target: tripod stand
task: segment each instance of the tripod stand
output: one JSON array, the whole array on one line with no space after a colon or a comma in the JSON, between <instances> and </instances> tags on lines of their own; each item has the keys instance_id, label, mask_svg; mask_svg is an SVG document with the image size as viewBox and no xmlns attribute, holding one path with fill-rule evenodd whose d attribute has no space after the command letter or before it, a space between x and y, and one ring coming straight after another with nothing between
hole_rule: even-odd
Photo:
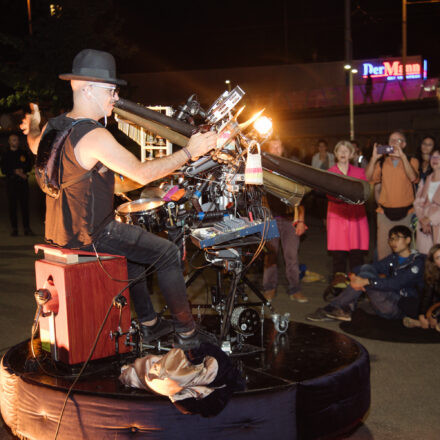
<instances>
[{"instance_id":1,"label":"tripod stand","mask_svg":"<svg viewBox=\"0 0 440 440\"><path fill-rule=\"evenodd\" d=\"M264 296L255 284L246 276L247 268L243 263L243 247L258 244L261 240L254 237L246 237L241 239L211 247L205 251L205 258L211 265L197 269L186 282L187 289L207 268L213 268L217 271L216 278L216 285L211 288L211 305L199 304L192 304L192 307L213 308L220 314L220 343L225 351L233 351L231 345L233 341L231 329L237 334L237 345L233 348L244 349L244 338L254 335L260 325L263 332L264 316L264 308L267 307L274 314L274 309L272 305ZM238 302L248 299L243 290L245 285L258 297L259 301L255 302ZM223 284L225 273L230 275L231 280L227 296L223 292ZM261 306L261 316L254 310L249 307ZM279 323L280 315L274 315ZM288 324L284 323L286 332ZM288 314L285 319L288 323Z\"/></svg>"}]
</instances>

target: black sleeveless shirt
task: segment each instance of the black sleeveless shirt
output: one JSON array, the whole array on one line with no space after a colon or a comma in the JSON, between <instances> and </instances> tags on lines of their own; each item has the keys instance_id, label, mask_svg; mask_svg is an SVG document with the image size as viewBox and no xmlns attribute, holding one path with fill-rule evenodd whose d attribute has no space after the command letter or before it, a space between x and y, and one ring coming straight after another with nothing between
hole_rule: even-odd
<instances>
[{"instance_id":1,"label":"black sleeveless shirt","mask_svg":"<svg viewBox=\"0 0 440 440\"><path fill-rule=\"evenodd\" d=\"M56 199L46 195L46 207L45 238L49 243L63 247L72 248L79 248L91 244L98 233L113 217L114 173L98 161L88 177L62 190L60 196ZM77 162L74 151L75 147L82 137L99 126L92 121L86 121L74 126L64 145L64 151L61 157L61 184L89 172ZM71 124L74 120L64 115L51 119L51 125L61 128Z\"/></svg>"}]
</instances>

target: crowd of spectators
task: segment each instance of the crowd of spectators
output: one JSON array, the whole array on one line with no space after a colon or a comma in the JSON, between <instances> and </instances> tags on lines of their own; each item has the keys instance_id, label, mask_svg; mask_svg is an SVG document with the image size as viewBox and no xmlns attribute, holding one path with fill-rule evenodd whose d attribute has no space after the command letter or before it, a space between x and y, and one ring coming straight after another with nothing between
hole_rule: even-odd
<instances>
[{"instance_id":1,"label":"crowd of spectators","mask_svg":"<svg viewBox=\"0 0 440 440\"><path fill-rule=\"evenodd\" d=\"M334 173L369 181L375 198L375 236L370 239L367 213L364 205L351 205L328 195L326 209L327 248L332 258L332 269L328 276L330 286L343 285L329 304L308 315L307 319L313 321L337 320L350 321L360 298L366 297L371 312L387 319L400 319L405 327L440 328L430 312L432 304L440 299L440 151L433 136L424 136L415 155L408 154L406 136L401 130L390 133L386 147L377 143L373 144L369 161L356 141L339 141L331 153L325 140L320 139L310 165ZM317 217L323 217L319 209L323 194L313 194L320 203L311 203L313 214ZM372 257L371 264L364 264L364 258L369 250Z\"/></svg>"},{"instance_id":2,"label":"crowd of spectators","mask_svg":"<svg viewBox=\"0 0 440 440\"><path fill-rule=\"evenodd\" d=\"M402 319L405 327L440 328L429 313L431 304L440 300L440 151L433 136L424 135L413 156L407 153L407 138L401 130L390 133L387 144L393 148L385 153L377 143L373 144L369 155L365 154L358 142L344 140L337 142L332 152L326 139L320 139L316 145L315 154L310 155L308 164L321 170L370 181L375 204L353 205L321 193L312 193L312 201L293 210L274 197L268 196L267 201L281 233L280 238L267 243L263 284L265 297L271 301L276 294L278 279L277 254L281 247L286 263L287 293L291 299L301 303L309 301L301 292L298 258L300 238L306 231L305 212L322 220L327 233L327 249L332 258L331 272L326 275L334 296L331 303L308 315L307 319L317 321L333 319L350 320L359 298L367 297L375 313L385 318ZM8 140L9 146L2 155L2 171L6 176L8 201L12 236L18 235L17 212L20 206L24 235L34 235L29 226L28 187L27 179L32 163L28 151L18 146L18 136L12 133ZM289 151L278 137L267 144L273 153L301 160L301 150ZM363 264L368 254L373 256L370 264ZM372 211L371 206L375 206L375 217ZM375 224L369 226L368 219ZM369 237L374 228L376 233Z\"/></svg>"}]
</instances>

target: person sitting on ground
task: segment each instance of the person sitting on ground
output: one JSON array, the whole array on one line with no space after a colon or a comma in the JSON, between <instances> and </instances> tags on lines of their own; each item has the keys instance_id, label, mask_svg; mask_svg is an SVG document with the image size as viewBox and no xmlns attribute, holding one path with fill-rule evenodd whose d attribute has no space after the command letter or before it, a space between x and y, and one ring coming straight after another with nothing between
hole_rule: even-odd
<instances>
[{"instance_id":1,"label":"person sitting on ground","mask_svg":"<svg viewBox=\"0 0 440 440\"><path fill-rule=\"evenodd\" d=\"M350 285L346 288L324 308L320 308L305 317L311 321L325 321L333 319L344 321L351 321L352 312L356 309L359 298L365 292L375 313L379 316L388 319L401 319L405 316L416 317L418 312L419 302L419 293L423 285L424 255L410 249L412 236L410 229L403 225L398 225L390 229L388 242L392 250L392 254L377 262L361 266L355 274L350 274Z\"/></svg>"},{"instance_id":2,"label":"person sitting on ground","mask_svg":"<svg viewBox=\"0 0 440 440\"><path fill-rule=\"evenodd\" d=\"M433 328L440 332L440 324L433 316L427 316L427 312L433 304L440 302L440 244L435 244L430 250L427 256L425 264L424 277L425 282L420 300L420 306L418 314L418 319L414 319L408 316L403 319L403 325L408 328L414 328L414 327L426 329Z\"/></svg>"}]
</instances>

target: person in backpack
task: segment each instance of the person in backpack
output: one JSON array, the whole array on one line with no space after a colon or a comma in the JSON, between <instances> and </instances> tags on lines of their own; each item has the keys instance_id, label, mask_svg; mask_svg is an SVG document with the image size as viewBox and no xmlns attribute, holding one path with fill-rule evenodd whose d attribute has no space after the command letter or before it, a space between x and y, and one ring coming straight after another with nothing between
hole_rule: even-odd
<instances>
[{"instance_id":1,"label":"person in backpack","mask_svg":"<svg viewBox=\"0 0 440 440\"><path fill-rule=\"evenodd\" d=\"M381 185L377 211L377 257L379 261L384 258L392 252L387 244L388 232L393 226L400 225L410 226L413 211L414 193L414 185L418 180L418 172L419 164L417 158L408 158L404 151L407 144L405 135L400 131L393 131L389 137L389 147L392 147L392 151L381 155L377 144L374 145L371 159L365 171L367 179L372 183Z\"/></svg>"},{"instance_id":2,"label":"person in backpack","mask_svg":"<svg viewBox=\"0 0 440 440\"><path fill-rule=\"evenodd\" d=\"M21 126L32 152L36 154L54 130L62 131L71 128L63 146L59 167L61 190L57 198L46 195L45 239L50 243L61 247L121 255L127 257L128 275L131 280L141 276L147 266L155 265L159 286L171 313L173 320L166 320L156 314L150 299L145 278L141 279L130 287L130 294L140 325L143 341L148 343L175 331L175 345L185 349L196 347L202 342L217 343L215 336L196 327L187 297L178 248L170 241L159 237L138 226L122 223L114 220L113 209L114 173L118 173L144 185L166 176L186 163L203 155L216 146L217 136L212 132L193 135L185 148L169 156L151 161L141 162L118 142L106 128L100 125L98 121L111 115L115 103L118 99L118 86L126 85L126 81L117 78L115 58L109 53L91 49L84 49L75 56L71 73L61 74L60 79L70 81L73 94L73 108L68 112L50 120L40 132L38 110L26 116ZM63 188L63 182L76 182Z\"/></svg>"}]
</instances>

